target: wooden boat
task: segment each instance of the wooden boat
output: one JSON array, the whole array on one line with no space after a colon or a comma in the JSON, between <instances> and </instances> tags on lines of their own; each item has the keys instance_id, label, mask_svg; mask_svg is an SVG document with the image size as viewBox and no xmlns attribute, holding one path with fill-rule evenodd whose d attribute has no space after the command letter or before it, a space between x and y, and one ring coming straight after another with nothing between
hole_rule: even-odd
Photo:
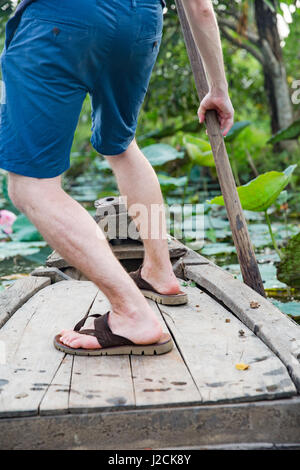
<instances>
[{"instance_id":1,"label":"wooden boat","mask_svg":"<svg viewBox=\"0 0 300 470\"><path fill-rule=\"evenodd\" d=\"M53 336L63 328L72 328L77 321L87 313L104 313L109 309L107 300L98 288L55 252L48 258L47 266L34 271L29 277L18 280L0 295L0 449L127 449L296 448L300 448L300 330L298 325L250 288L213 263L170 237L169 246L174 269L181 281L182 287L190 297L186 306L167 307L149 301L166 330L171 332L175 345L173 351L163 356L75 357L62 354L52 346ZM111 246L127 270L135 269L142 261L143 246L133 241Z\"/></svg>"}]
</instances>

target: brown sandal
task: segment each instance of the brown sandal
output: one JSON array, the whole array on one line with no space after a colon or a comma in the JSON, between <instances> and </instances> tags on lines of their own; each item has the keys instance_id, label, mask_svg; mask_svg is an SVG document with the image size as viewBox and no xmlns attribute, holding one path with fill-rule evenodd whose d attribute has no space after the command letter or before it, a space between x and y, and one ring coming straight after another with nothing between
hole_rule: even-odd
<instances>
[{"instance_id":1,"label":"brown sandal","mask_svg":"<svg viewBox=\"0 0 300 470\"><path fill-rule=\"evenodd\" d=\"M148 282L143 279L141 275L142 265L137 271L131 272L129 274L143 294L144 296L161 304L166 305L182 305L187 303L188 299L186 293L182 292L175 294L161 294L151 286Z\"/></svg>"},{"instance_id":2,"label":"brown sandal","mask_svg":"<svg viewBox=\"0 0 300 470\"><path fill-rule=\"evenodd\" d=\"M130 340L121 336L113 334L108 324L108 319L109 311L104 315L90 315L90 317L95 317L95 329L86 329L79 331L85 323L85 322L88 317L87 315L75 325L74 331L80 332L80 334L95 336L102 347L98 349L94 349L72 348L62 343L60 340L61 335L56 335L54 339L54 344L55 348L65 353L70 354L84 356L118 355L158 355L166 353L172 350L173 346L172 337L164 332L159 342L147 345L139 345L134 343Z\"/></svg>"}]
</instances>

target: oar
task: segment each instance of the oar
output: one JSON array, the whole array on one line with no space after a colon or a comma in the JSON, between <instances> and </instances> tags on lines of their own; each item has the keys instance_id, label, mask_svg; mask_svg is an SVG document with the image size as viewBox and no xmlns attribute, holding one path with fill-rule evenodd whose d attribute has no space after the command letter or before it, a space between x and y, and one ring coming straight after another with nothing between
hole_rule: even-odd
<instances>
[{"instance_id":1,"label":"oar","mask_svg":"<svg viewBox=\"0 0 300 470\"><path fill-rule=\"evenodd\" d=\"M265 298L265 294L262 281L256 260L254 250L250 238L246 222L238 195L226 148L217 117L216 111L212 110L206 112L205 122L214 158L219 181L225 204L235 246L244 282ZM185 42L195 81L198 96L200 101L204 98L208 90L208 85L205 71L200 54L193 37L181 0L175 0Z\"/></svg>"}]
</instances>

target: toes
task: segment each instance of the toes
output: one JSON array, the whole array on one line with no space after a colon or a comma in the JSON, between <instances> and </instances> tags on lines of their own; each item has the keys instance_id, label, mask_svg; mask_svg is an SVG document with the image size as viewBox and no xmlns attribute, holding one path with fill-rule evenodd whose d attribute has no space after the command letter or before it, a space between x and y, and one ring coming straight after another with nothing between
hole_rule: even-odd
<instances>
[{"instance_id":1,"label":"toes","mask_svg":"<svg viewBox=\"0 0 300 470\"><path fill-rule=\"evenodd\" d=\"M73 337L77 337L78 333L77 333L73 331L66 331L66 333L62 336L60 337L60 341L64 343L65 344L70 345L70 342L75 338Z\"/></svg>"},{"instance_id":2,"label":"toes","mask_svg":"<svg viewBox=\"0 0 300 470\"><path fill-rule=\"evenodd\" d=\"M97 338L90 336L86 335L82 335L81 340L81 347L87 349L99 349L100 347Z\"/></svg>"},{"instance_id":3,"label":"toes","mask_svg":"<svg viewBox=\"0 0 300 470\"><path fill-rule=\"evenodd\" d=\"M98 340L94 337L87 335L81 334L77 332L71 331L65 331L65 334L60 337L60 341L64 344L72 348L76 349L80 348L87 349L99 349L100 347Z\"/></svg>"},{"instance_id":4,"label":"toes","mask_svg":"<svg viewBox=\"0 0 300 470\"><path fill-rule=\"evenodd\" d=\"M71 347L77 349L82 347L82 342L81 338L74 338L70 340L69 345Z\"/></svg>"}]
</instances>

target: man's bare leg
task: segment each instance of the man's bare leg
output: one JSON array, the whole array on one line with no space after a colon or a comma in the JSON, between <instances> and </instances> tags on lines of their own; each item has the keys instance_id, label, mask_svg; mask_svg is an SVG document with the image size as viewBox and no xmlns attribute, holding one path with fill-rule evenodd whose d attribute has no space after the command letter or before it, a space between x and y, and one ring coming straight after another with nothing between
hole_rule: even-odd
<instances>
[{"instance_id":1,"label":"man's bare leg","mask_svg":"<svg viewBox=\"0 0 300 470\"><path fill-rule=\"evenodd\" d=\"M136 204L141 205L142 209L138 216L138 220L140 227L140 233L144 243L145 251L142 273L142 277L146 280L159 292L163 294L175 294L179 292L180 288L177 280L174 274L170 260L166 235L166 229L165 214L161 212L162 216L159 225L157 217L151 217L151 208L157 209L160 206L163 210L163 199L157 177L152 167L137 145L135 138L125 152L117 156L106 156L107 159L113 170L117 180L119 189L122 195L127 197L128 206L129 208ZM151 233L156 235L155 239L151 238Z\"/></svg>"},{"instance_id":2,"label":"man's bare leg","mask_svg":"<svg viewBox=\"0 0 300 470\"><path fill-rule=\"evenodd\" d=\"M50 245L55 249L68 261L82 272L100 288L110 301L112 309L109 318L109 324L113 333L126 337L138 344L149 344L157 341L162 335L161 327L155 315L145 299L130 277L113 254L101 231L93 219L83 207L65 193L61 187L60 177L48 179L31 178L9 173L9 194L14 203L34 224ZM98 348L99 344L95 337L79 334L73 331L63 331L62 341L69 346L76 348ZM90 324L84 327L90 328Z\"/></svg>"}]
</instances>

